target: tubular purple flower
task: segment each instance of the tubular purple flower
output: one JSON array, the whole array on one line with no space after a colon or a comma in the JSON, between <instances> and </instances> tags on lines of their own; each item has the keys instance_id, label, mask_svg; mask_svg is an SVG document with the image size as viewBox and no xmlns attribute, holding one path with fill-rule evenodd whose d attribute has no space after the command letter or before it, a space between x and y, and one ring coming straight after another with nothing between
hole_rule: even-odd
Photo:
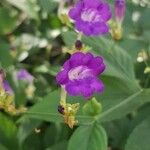
<instances>
[{"instance_id":1,"label":"tubular purple flower","mask_svg":"<svg viewBox=\"0 0 150 150\"><path fill-rule=\"evenodd\" d=\"M75 96L79 96L80 95L86 97L84 98L89 98L96 92L101 92L104 90L104 86L102 82L102 81L99 80L98 77L105 69L105 65L103 61L103 58L99 56L95 57L90 53L75 52L70 58L70 59L65 62L63 66L63 69L57 74L56 79L58 83L59 84L63 86L69 95Z\"/></svg>"},{"instance_id":2,"label":"tubular purple flower","mask_svg":"<svg viewBox=\"0 0 150 150\"><path fill-rule=\"evenodd\" d=\"M33 81L33 76L25 69L21 69L17 72L17 76L16 74L18 80L21 80L26 81L30 83Z\"/></svg>"},{"instance_id":3,"label":"tubular purple flower","mask_svg":"<svg viewBox=\"0 0 150 150\"><path fill-rule=\"evenodd\" d=\"M3 83L3 87L6 93L11 94L9 95L13 95L13 91L7 80L4 80Z\"/></svg>"},{"instance_id":4,"label":"tubular purple flower","mask_svg":"<svg viewBox=\"0 0 150 150\"><path fill-rule=\"evenodd\" d=\"M115 0L115 15L116 19L118 22L122 22L124 18L126 9L126 4L125 0Z\"/></svg>"},{"instance_id":5,"label":"tubular purple flower","mask_svg":"<svg viewBox=\"0 0 150 150\"><path fill-rule=\"evenodd\" d=\"M109 30L109 28L107 24L107 21L110 20L110 19L112 15L109 5L103 0L79 0L75 5L74 7L70 9L69 14L70 18L72 18L75 22L75 26L78 31L81 32L87 36L96 36L104 34L108 32Z\"/></svg>"}]
</instances>

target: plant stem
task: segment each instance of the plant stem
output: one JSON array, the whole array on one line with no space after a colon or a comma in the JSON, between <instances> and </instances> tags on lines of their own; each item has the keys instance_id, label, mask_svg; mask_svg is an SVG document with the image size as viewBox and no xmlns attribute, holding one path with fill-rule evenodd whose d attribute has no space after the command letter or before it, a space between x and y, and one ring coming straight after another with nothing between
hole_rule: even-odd
<instances>
[{"instance_id":1,"label":"plant stem","mask_svg":"<svg viewBox=\"0 0 150 150\"><path fill-rule=\"evenodd\" d=\"M67 94L64 88L65 87L61 87L60 99L60 103L61 105L65 105L66 104L66 100Z\"/></svg>"}]
</instances>

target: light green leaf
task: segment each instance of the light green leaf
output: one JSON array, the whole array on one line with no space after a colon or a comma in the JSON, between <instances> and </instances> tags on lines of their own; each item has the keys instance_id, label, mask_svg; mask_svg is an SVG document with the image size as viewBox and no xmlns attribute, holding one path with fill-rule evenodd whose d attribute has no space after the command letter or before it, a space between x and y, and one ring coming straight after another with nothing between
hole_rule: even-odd
<instances>
[{"instance_id":1,"label":"light green leaf","mask_svg":"<svg viewBox=\"0 0 150 150\"><path fill-rule=\"evenodd\" d=\"M77 129L73 134L69 142L68 149L69 150L74 150L78 149L85 150L107 150L107 137L105 131L101 125L97 124L94 124L90 126L82 126Z\"/></svg>"}]
</instances>

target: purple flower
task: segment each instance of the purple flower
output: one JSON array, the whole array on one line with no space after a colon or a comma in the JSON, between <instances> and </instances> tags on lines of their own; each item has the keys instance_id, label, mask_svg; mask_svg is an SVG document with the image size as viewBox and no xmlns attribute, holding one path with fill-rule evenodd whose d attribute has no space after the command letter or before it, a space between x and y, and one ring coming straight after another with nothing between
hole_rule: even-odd
<instances>
[{"instance_id":1,"label":"purple flower","mask_svg":"<svg viewBox=\"0 0 150 150\"><path fill-rule=\"evenodd\" d=\"M126 8L125 0L116 0L115 3L115 15L116 19L118 22L122 22L124 18L125 14Z\"/></svg>"},{"instance_id":2,"label":"purple flower","mask_svg":"<svg viewBox=\"0 0 150 150\"><path fill-rule=\"evenodd\" d=\"M102 82L102 81L99 80L98 77L105 69L105 65L103 62L103 58L99 56L95 57L90 53L87 53L85 54L81 52L77 52L72 55L70 59L65 62L63 66L63 69L57 74L56 79L58 83L65 87L65 88L69 95L76 96L81 95L85 97L85 98L89 98L96 92L101 92L104 90L104 86Z\"/></svg>"},{"instance_id":3,"label":"purple flower","mask_svg":"<svg viewBox=\"0 0 150 150\"><path fill-rule=\"evenodd\" d=\"M109 5L103 0L79 0L75 5L69 12L69 16L75 21L75 26L77 30L84 33L85 35L90 36L96 36L107 33L109 30L109 26L108 28L107 21L111 18L112 14Z\"/></svg>"},{"instance_id":4,"label":"purple flower","mask_svg":"<svg viewBox=\"0 0 150 150\"><path fill-rule=\"evenodd\" d=\"M26 81L30 83L31 82L33 81L33 76L25 69L20 69L17 73L17 79L20 80Z\"/></svg>"},{"instance_id":5,"label":"purple flower","mask_svg":"<svg viewBox=\"0 0 150 150\"><path fill-rule=\"evenodd\" d=\"M3 87L6 92L7 93L11 95L13 95L13 91L11 87L8 82L9 81L4 80L3 83Z\"/></svg>"}]
</instances>

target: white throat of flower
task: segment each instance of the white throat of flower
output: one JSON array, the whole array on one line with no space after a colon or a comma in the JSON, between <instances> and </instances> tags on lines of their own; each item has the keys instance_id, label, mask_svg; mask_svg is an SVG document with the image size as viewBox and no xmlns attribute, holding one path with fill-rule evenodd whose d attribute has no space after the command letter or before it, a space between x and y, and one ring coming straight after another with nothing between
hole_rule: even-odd
<instances>
[{"instance_id":1,"label":"white throat of flower","mask_svg":"<svg viewBox=\"0 0 150 150\"><path fill-rule=\"evenodd\" d=\"M84 21L89 22L96 22L101 20L101 18L99 14L97 13L98 12L92 9L87 9L83 11L81 15L81 19Z\"/></svg>"},{"instance_id":2,"label":"white throat of flower","mask_svg":"<svg viewBox=\"0 0 150 150\"><path fill-rule=\"evenodd\" d=\"M70 70L68 74L69 79L71 80L75 80L82 79L88 77L92 75L91 70L92 69L90 69L85 66L80 66L76 67Z\"/></svg>"}]
</instances>

